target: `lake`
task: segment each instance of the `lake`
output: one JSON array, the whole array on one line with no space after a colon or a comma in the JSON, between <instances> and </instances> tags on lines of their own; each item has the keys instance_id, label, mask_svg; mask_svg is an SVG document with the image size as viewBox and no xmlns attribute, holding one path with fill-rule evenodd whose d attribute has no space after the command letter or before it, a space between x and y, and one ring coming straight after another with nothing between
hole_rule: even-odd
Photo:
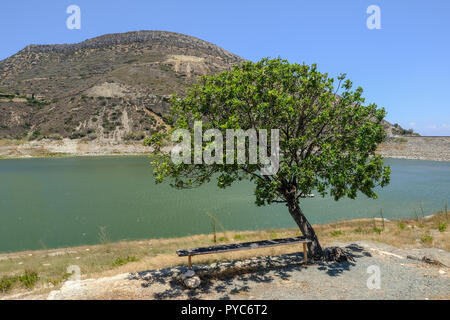
<instances>
[{"instance_id":1,"label":"lake","mask_svg":"<svg viewBox=\"0 0 450 320\"><path fill-rule=\"evenodd\" d=\"M247 182L240 183L222 191L213 183L191 190L176 190L165 184L155 185L148 157L138 156L133 157L79 157L73 158L0 160L0 252L6 252L36 249L65 247L99 243L100 228L104 229L111 241L183 236L193 234L210 233L212 229L207 213L213 214L222 224L226 230L252 230L291 227L296 227L285 206L280 204L260 208L254 204L253 185ZM362 196L355 200L347 199L336 202L330 198L317 197L303 200L302 205L305 213L312 223L324 223L346 219L378 216L381 208L386 218L412 218L416 209L419 215L421 202L426 215L444 208L444 201L450 201L450 162L441 162L414 160L386 159L392 170L391 184L378 192L380 199L374 200Z\"/></svg>"}]
</instances>

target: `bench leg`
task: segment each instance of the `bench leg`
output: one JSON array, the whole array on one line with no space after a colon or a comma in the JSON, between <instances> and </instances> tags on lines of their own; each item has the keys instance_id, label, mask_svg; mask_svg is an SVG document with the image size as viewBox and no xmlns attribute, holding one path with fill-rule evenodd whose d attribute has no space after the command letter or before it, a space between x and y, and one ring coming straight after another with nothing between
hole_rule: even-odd
<instances>
[{"instance_id":1,"label":"bench leg","mask_svg":"<svg viewBox=\"0 0 450 320\"><path fill-rule=\"evenodd\" d=\"M192 269L191 256L188 256L188 269L191 270Z\"/></svg>"},{"instance_id":2,"label":"bench leg","mask_svg":"<svg viewBox=\"0 0 450 320\"><path fill-rule=\"evenodd\" d=\"M303 248L304 256L305 264L308 264L308 255L307 244L305 243L303 243Z\"/></svg>"}]
</instances>

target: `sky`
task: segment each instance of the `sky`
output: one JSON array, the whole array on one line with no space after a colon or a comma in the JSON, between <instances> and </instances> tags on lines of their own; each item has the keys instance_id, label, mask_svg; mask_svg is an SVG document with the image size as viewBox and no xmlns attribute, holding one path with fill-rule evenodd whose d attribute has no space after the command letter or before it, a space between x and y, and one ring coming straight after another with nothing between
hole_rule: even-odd
<instances>
[{"instance_id":1,"label":"sky","mask_svg":"<svg viewBox=\"0 0 450 320\"><path fill-rule=\"evenodd\" d=\"M156 0L50 0L33 1L25 0L3 0L0 12L0 60L9 57L30 44L74 43L105 34L141 30L160 30L177 32L193 36L213 43L248 60L257 61L263 57L284 58L292 62L312 64L316 63L321 71L335 77L345 72L356 86L362 86L367 103L374 103L386 109L388 121L410 128L423 135L441 135L450 136L450 22L450 0L348 0L286 1L242 0L238 1ZM78 5L81 13L81 29L68 29L66 23L70 15L66 11L70 5ZM366 12L371 4L379 7L379 19L373 20L375 11ZM376 28L368 29L367 20L370 24L379 23Z\"/></svg>"}]
</instances>

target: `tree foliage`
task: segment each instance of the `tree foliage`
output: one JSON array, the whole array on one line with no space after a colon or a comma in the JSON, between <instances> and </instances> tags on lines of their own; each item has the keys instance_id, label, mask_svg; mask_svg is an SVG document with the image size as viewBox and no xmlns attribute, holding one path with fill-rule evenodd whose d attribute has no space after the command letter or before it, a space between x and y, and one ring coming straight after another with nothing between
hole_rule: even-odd
<instances>
[{"instance_id":1,"label":"tree foliage","mask_svg":"<svg viewBox=\"0 0 450 320\"><path fill-rule=\"evenodd\" d=\"M247 62L216 75L202 77L197 84L188 90L186 96L182 98L175 96L171 99L173 105L168 120L172 129L164 133L159 133L144 141L148 145L152 145L156 151L152 161L157 182L163 182L167 177L175 188L188 188L200 185L214 178L222 189L229 186L236 180L249 179L255 183L256 204L262 205L278 202L298 201L302 195L316 192L323 196L330 194L336 201L344 197L355 198L359 192L376 199L375 187L389 184L390 168L384 165L381 156L374 154L378 144L386 138L382 123L386 113L384 109L372 104L364 105L363 89L359 87L353 90L352 82L343 74L334 79L318 71L316 65L292 64L283 59L266 59L256 63ZM179 128L192 130L195 120L203 121L203 130L214 128L225 134L226 129L279 129L281 154L279 171L273 176L261 176L261 163L255 164L174 164L164 147L170 144L170 133Z\"/></svg>"}]
</instances>

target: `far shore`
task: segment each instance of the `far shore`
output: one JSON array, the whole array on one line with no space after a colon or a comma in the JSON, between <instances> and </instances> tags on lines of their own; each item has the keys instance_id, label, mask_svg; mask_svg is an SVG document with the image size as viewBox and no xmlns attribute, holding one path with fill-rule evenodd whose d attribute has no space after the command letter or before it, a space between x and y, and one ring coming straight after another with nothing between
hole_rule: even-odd
<instances>
[{"instance_id":1,"label":"far shore","mask_svg":"<svg viewBox=\"0 0 450 320\"><path fill-rule=\"evenodd\" d=\"M151 147L143 146L142 141L118 141L110 140L98 141L72 140L67 138L60 140L48 140L48 139L29 141L21 140L0 140L0 159L48 158L90 156L118 156L123 155L127 156L150 155L152 151ZM389 139L378 147L377 153L387 158L418 160L445 161L450 161L450 137L395 137Z\"/></svg>"}]
</instances>

